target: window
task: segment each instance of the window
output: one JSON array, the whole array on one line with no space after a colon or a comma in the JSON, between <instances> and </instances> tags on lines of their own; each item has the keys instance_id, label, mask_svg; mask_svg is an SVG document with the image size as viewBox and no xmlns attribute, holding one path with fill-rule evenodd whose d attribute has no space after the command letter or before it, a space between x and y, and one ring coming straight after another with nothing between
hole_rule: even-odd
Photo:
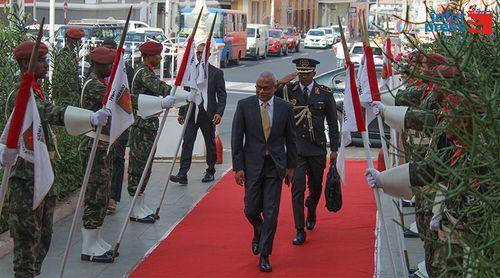
<instances>
[{"instance_id":1,"label":"window","mask_svg":"<svg viewBox=\"0 0 500 278\"><path fill-rule=\"evenodd\" d=\"M270 30L269 33L269 37L276 38L280 38L281 36L281 32L278 30Z\"/></svg>"},{"instance_id":2,"label":"window","mask_svg":"<svg viewBox=\"0 0 500 278\"><path fill-rule=\"evenodd\" d=\"M252 28L248 28L247 31L247 37L255 37L256 33L256 29Z\"/></svg>"}]
</instances>

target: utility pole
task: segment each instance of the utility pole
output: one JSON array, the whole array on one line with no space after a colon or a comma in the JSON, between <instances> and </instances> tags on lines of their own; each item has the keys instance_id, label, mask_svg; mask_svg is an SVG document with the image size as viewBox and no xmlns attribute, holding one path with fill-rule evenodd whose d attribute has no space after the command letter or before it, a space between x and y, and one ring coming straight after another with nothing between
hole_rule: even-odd
<instances>
[{"instance_id":1,"label":"utility pole","mask_svg":"<svg viewBox=\"0 0 500 278\"><path fill-rule=\"evenodd\" d=\"M172 18L171 9L171 1L169 0L165 0L165 9L164 7L165 13L165 23L164 27L165 33L168 38L170 38L171 30L171 16Z\"/></svg>"},{"instance_id":2,"label":"utility pole","mask_svg":"<svg viewBox=\"0 0 500 278\"><path fill-rule=\"evenodd\" d=\"M270 15L270 24L271 28L275 28L275 15L274 0L271 0Z\"/></svg>"}]
</instances>

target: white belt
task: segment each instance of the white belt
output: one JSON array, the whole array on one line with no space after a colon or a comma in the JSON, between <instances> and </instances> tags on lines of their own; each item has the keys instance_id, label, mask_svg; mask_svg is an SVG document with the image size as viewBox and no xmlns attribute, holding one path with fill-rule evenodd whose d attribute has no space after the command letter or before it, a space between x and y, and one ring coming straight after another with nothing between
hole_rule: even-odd
<instances>
[{"instance_id":1,"label":"white belt","mask_svg":"<svg viewBox=\"0 0 500 278\"><path fill-rule=\"evenodd\" d=\"M104 142L108 142L109 144L109 135L101 134L99 136L99 140ZM96 133L94 131L90 131L92 132L89 132L85 134L87 137L94 138L96 137Z\"/></svg>"}]
</instances>

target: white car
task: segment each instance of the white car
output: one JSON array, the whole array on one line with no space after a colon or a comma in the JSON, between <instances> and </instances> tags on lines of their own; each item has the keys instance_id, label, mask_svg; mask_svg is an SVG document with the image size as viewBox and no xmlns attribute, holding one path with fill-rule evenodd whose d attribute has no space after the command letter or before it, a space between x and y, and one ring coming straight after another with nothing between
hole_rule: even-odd
<instances>
[{"instance_id":1,"label":"white car","mask_svg":"<svg viewBox=\"0 0 500 278\"><path fill-rule=\"evenodd\" d=\"M362 57L364 53L363 48L363 43L361 42L358 42L354 43L349 52L351 60L354 64L359 64L361 61ZM373 51L374 61L375 65L383 65L383 53L381 48L376 45L372 43L370 43L370 45Z\"/></svg>"},{"instance_id":2,"label":"white car","mask_svg":"<svg viewBox=\"0 0 500 278\"><path fill-rule=\"evenodd\" d=\"M325 30L317 29L310 29L307 33L304 42L304 47L307 48L314 48L312 47L321 48L327 48L328 46L328 41Z\"/></svg>"},{"instance_id":3,"label":"white car","mask_svg":"<svg viewBox=\"0 0 500 278\"><path fill-rule=\"evenodd\" d=\"M341 37L340 33L340 29L339 25L332 25L331 27L333 30L334 35L337 37L337 41L340 41L340 37ZM349 31L344 27L343 26L343 31L346 39L348 40L349 38Z\"/></svg>"},{"instance_id":4,"label":"white car","mask_svg":"<svg viewBox=\"0 0 500 278\"><path fill-rule=\"evenodd\" d=\"M332 28L328 27L320 27L317 29L323 30L325 31L327 39L328 45L331 46L336 42L336 39Z\"/></svg>"},{"instance_id":5,"label":"white car","mask_svg":"<svg viewBox=\"0 0 500 278\"><path fill-rule=\"evenodd\" d=\"M261 24L247 24L247 40L246 57L250 57L256 60L260 59L262 57L263 59L267 58L268 41L269 37L269 32L270 26Z\"/></svg>"}]
</instances>

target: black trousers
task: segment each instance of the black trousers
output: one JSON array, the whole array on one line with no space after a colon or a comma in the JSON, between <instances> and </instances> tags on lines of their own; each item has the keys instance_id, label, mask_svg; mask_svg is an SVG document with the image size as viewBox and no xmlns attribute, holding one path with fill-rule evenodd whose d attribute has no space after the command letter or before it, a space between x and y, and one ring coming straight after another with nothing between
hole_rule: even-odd
<instances>
[{"instance_id":1,"label":"black trousers","mask_svg":"<svg viewBox=\"0 0 500 278\"><path fill-rule=\"evenodd\" d=\"M192 154L198 130L201 129L204 139L207 153L206 156L206 162L209 167L205 170L210 173L215 173L216 152L215 135L215 126L212 122L213 118L209 116L203 108L200 108L198 116L198 120L195 124L194 117L194 108L186 127L186 131L183 140L180 164L179 175L187 175L191 165L192 159Z\"/></svg>"},{"instance_id":2,"label":"black trousers","mask_svg":"<svg viewBox=\"0 0 500 278\"><path fill-rule=\"evenodd\" d=\"M307 177L307 182L309 190L309 195L305 201L305 205L311 212L315 213L318 204L321 196L322 188L323 175L326 164L326 155L316 156L303 156L299 155L298 158L297 166L294 172L294 178L292 184L292 203L295 225L295 229L302 229L305 227L304 206L304 201L306 185L306 175Z\"/></svg>"},{"instance_id":3,"label":"black trousers","mask_svg":"<svg viewBox=\"0 0 500 278\"><path fill-rule=\"evenodd\" d=\"M112 172L111 191L110 198L118 202L121 200L121 195L124 175L125 153L126 148L128 141L129 134L128 129L119 136L114 144L114 146Z\"/></svg>"},{"instance_id":4,"label":"black trousers","mask_svg":"<svg viewBox=\"0 0 500 278\"><path fill-rule=\"evenodd\" d=\"M282 178L280 178L274 163L270 156L266 156L263 170L261 176L257 178L252 177L245 180L244 213L248 220L253 227L254 231L254 235L253 242L259 242L259 250L262 255L270 255L272 252L274 238L276 230L279 211L282 185Z\"/></svg>"}]
</instances>

